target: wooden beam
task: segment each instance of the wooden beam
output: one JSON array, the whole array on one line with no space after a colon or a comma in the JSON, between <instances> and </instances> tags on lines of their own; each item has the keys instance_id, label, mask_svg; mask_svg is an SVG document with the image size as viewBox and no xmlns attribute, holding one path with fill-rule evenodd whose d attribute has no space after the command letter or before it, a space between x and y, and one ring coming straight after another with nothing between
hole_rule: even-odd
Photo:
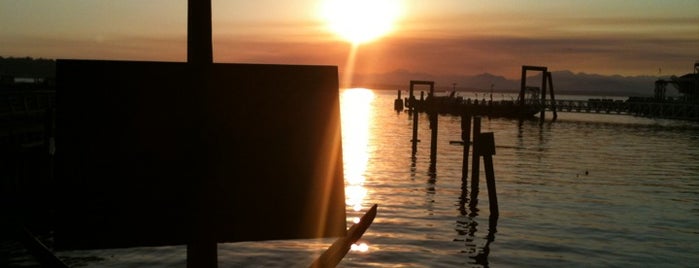
<instances>
[{"instance_id":1,"label":"wooden beam","mask_svg":"<svg viewBox=\"0 0 699 268\"><path fill-rule=\"evenodd\" d=\"M373 221L377 214L377 204L374 204L361 218L359 222L353 225L348 231L346 236L339 238L309 266L312 268L335 267L344 257L351 247L351 245L358 241L371 224Z\"/></svg>"}]
</instances>

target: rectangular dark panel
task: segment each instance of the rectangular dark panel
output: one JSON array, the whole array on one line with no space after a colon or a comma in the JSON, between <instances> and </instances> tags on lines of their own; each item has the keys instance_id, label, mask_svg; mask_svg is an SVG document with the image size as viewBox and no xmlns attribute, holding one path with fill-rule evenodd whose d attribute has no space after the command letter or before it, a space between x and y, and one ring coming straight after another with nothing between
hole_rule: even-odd
<instances>
[{"instance_id":1,"label":"rectangular dark panel","mask_svg":"<svg viewBox=\"0 0 699 268\"><path fill-rule=\"evenodd\" d=\"M57 204L56 247L66 249L85 249L182 244L198 239L225 242L343 236L346 229L345 206L341 143L337 68L333 66L309 66L234 64L193 65L181 63L109 61L57 60L56 180L61 197Z\"/></svg>"}]
</instances>

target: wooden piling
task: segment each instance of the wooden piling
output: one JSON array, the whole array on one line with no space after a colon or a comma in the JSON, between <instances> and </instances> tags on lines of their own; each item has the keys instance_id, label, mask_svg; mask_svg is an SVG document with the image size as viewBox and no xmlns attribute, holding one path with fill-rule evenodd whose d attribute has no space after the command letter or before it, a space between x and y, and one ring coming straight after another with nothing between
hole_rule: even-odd
<instances>
[{"instance_id":1,"label":"wooden piling","mask_svg":"<svg viewBox=\"0 0 699 268\"><path fill-rule=\"evenodd\" d=\"M430 121L431 136L430 153L430 172L436 172L436 163L437 147L438 125L438 114L437 110L435 106L434 98L430 98L429 105L428 113Z\"/></svg>"},{"instance_id":2,"label":"wooden piling","mask_svg":"<svg viewBox=\"0 0 699 268\"><path fill-rule=\"evenodd\" d=\"M551 108L553 112L553 120L555 121L557 118L557 110L555 97L554 93L554 89L552 81L552 76L551 72L546 72L547 79L550 92L550 98L552 102Z\"/></svg>"},{"instance_id":3,"label":"wooden piling","mask_svg":"<svg viewBox=\"0 0 699 268\"><path fill-rule=\"evenodd\" d=\"M499 210L497 198L495 180L492 156L495 155L495 148L494 135L491 131L486 133L481 133L478 138L478 148L479 154L484 158L484 164L488 194L490 211L490 215L491 219L497 219L499 216Z\"/></svg>"},{"instance_id":4,"label":"wooden piling","mask_svg":"<svg viewBox=\"0 0 699 268\"><path fill-rule=\"evenodd\" d=\"M471 120L471 116L464 111L461 116L461 128L462 132L461 136L464 148L463 149L462 175L462 181L464 185L466 185L468 174L468 166L470 142Z\"/></svg>"},{"instance_id":5,"label":"wooden piling","mask_svg":"<svg viewBox=\"0 0 699 268\"><path fill-rule=\"evenodd\" d=\"M398 90L398 95L394 102L394 110L398 111L399 112L403 111L404 107L403 99L401 97L401 92L402 91Z\"/></svg>"},{"instance_id":6,"label":"wooden piling","mask_svg":"<svg viewBox=\"0 0 699 268\"><path fill-rule=\"evenodd\" d=\"M412 154L413 158L416 155L418 138L418 110L413 107L414 105L414 101L411 106L412 116L413 121L412 138L411 143L412 141Z\"/></svg>"},{"instance_id":7,"label":"wooden piling","mask_svg":"<svg viewBox=\"0 0 699 268\"><path fill-rule=\"evenodd\" d=\"M541 97L541 102L540 121L544 122L545 118L546 103L547 87L547 71L543 71L542 74L542 78Z\"/></svg>"},{"instance_id":8,"label":"wooden piling","mask_svg":"<svg viewBox=\"0 0 699 268\"><path fill-rule=\"evenodd\" d=\"M518 98L518 104L522 106L525 105L525 99L526 79L526 72L528 68L528 66L522 66L521 77L521 81L520 79L521 85L521 86Z\"/></svg>"},{"instance_id":9,"label":"wooden piling","mask_svg":"<svg viewBox=\"0 0 699 268\"><path fill-rule=\"evenodd\" d=\"M477 198L479 190L479 176L480 160L479 158L480 154L478 151L479 146L478 146L481 128L481 116L473 116L473 142L472 159L471 172L472 170L471 179L471 198L470 202L471 207L475 207L477 203Z\"/></svg>"}]
</instances>

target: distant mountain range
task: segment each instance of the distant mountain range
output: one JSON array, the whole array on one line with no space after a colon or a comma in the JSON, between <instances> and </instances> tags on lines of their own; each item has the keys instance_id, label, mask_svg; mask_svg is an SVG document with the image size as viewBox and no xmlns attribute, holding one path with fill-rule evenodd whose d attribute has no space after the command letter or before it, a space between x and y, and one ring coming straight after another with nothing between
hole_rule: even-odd
<instances>
[{"instance_id":1,"label":"distant mountain range","mask_svg":"<svg viewBox=\"0 0 699 268\"><path fill-rule=\"evenodd\" d=\"M352 82L353 86L374 88L379 89L408 90L410 80L421 80L434 81L438 91L452 90L455 82L457 91L490 91L492 85L493 92L518 92L520 87L520 79L509 79L503 76L487 73L472 75L436 75L424 73L413 72L406 70L396 70L391 72L376 74L355 74ZM554 89L557 94L582 94L606 96L652 96L654 91L654 82L661 78L668 79L668 77L652 76L636 76L604 75L581 73L574 73L570 71L552 71ZM46 77L55 77L55 61L50 59L35 59L27 57L22 58L10 57L0 57L0 76L29 77L41 78ZM540 72L532 72L535 76L527 77L528 86L540 86L541 76ZM667 95L678 95L677 91L670 87Z\"/></svg>"},{"instance_id":2,"label":"distant mountain range","mask_svg":"<svg viewBox=\"0 0 699 268\"><path fill-rule=\"evenodd\" d=\"M509 79L505 77L488 73L473 75L436 75L412 72L405 70L398 70L388 73L365 75L357 75L353 78L352 85L358 86L397 90L408 90L410 80L420 80L435 81L436 90L451 90L456 82L456 91L490 91L492 85L493 92L518 92L520 87L520 79ZM615 75L611 76L582 73L574 73L570 71L552 71L554 90L556 94L583 94L607 96L652 96L654 92L654 82L659 79L668 77L650 76L625 76ZM541 86L541 76L540 72L527 78L527 86ZM674 95L676 92L669 88L668 94Z\"/></svg>"}]
</instances>

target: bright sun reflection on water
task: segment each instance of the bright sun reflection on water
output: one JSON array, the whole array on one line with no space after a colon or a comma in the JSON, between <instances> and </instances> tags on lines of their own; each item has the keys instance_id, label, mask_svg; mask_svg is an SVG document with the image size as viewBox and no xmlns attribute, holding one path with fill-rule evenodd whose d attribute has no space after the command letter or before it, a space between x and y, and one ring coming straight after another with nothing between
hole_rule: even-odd
<instances>
[{"instance_id":1,"label":"bright sun reflection on water","mask_svg":"<svg viewBox=\"0 0 699 268\"><path fill-rule=\"evenodd\" d=\"M346 194L346 205L356 211L361 211L363 208L362 204L367 194L367 190L363 185L366 179L365 174L369 157L368 149L370 134L370 126L372 119L372 109L371 104L374 98L374 94L371 90L360 88L345 89L341 94L341 114L343 146L344 172L346 184L345 192Z\"/></svg>"},{"instance_id":2,"label":"bright sun reflection on water","mask_svg":"<svg viewBox=\"0 0 699 268\"><path fill-rule=\"evenodd\" d=\"M373 113L371 104L374 99L374 94L371 90L360 88L353 88L342 91L341 96L341 113L343 148L344 171L345 183L346 205L356 212L362 211L364 201L369 191L363 186L366 179L365 175L369 158L370 125L372 122L372 117ZM351 245L351 251L365 253L369 251L369 246L365 243ZM359 222L360 217L352 217L348 220L355 224Z\"/></svg>"},{"instance_id":3,"label":"bright sun reflection on water","mask_svg":"<svg viewBox=\"0 0 699 268\"><path fill-rule=\"evenodd\" d=\"M369 248L369 246L365 243L360 243L359 245L355 244L351 245L351 250L353 251L364 252L368 252Z\"/></svg>"}]
</instances>

